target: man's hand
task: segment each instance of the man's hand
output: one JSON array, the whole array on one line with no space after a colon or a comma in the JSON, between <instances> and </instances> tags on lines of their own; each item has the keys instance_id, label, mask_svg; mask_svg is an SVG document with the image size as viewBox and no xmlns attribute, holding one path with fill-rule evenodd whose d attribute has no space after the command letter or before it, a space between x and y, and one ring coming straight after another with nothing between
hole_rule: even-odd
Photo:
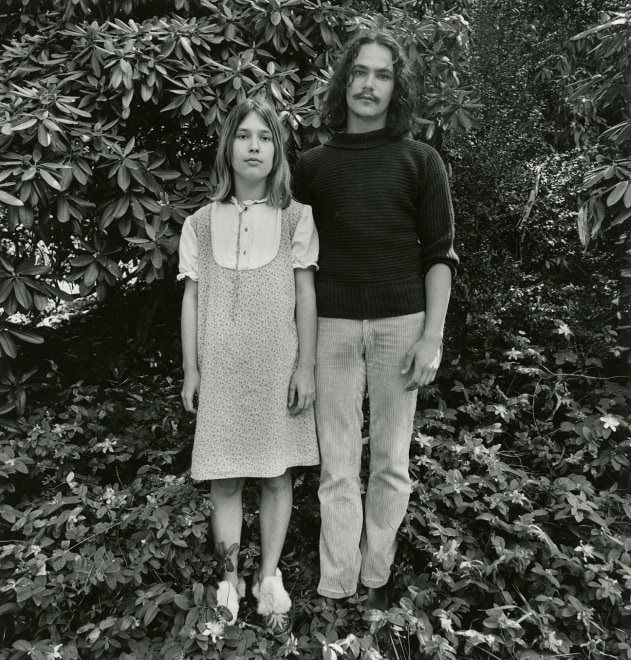
<instances>
[{"instance_id":1,"label":"man's hand","mask_svg":"<svg viewBox=\"0 0 631 660\"><path fill-rule=\"evenodd\" d=\"M410 348L405 357L402 372L400 373L411 375L405 386L405 391L412 391L418 388L429 384L434 381L438 369L442 358L442 339L438 337L423 335L421 339Z\"/></svg>"},{"instance_id":2,"label":"man's hand","mask_svg":"<svg viewBox=\"0 0 631 660\"><path fill-rule=\"evenodd\" d=\"M296 416L313 405L315 398L315 380L313 367L302 366L298 365L291 379L289 387L287 404L291 415Z\"/></svg>"},{"instance_id":3,"label":"man's hand","mask_svg":"<svg viewBox=\"0 0 631 660\"><path fill-rule=\"evenodd\" d=\"M196 414L197 410L194 406L194 397L199 395L200 379L200 375L198 370L187 370L184 375L184 379L181 394L182 399L185 410Z\"/></svg>"}]
</instances>

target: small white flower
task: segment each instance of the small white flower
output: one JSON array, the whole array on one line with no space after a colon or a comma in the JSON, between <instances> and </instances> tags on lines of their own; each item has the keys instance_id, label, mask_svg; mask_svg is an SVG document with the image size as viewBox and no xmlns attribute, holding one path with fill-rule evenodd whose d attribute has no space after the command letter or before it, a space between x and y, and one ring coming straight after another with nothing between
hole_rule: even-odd
<instances>
[{"instance_id":1,"label":"small white flower","mask_svg":"<svg viewBox=\"0 0 631 660\"><path fill-rule=\"evenodd\" d=\"M594 553L595 549L593 545L584 543L585 542L581 541L580 545L575 548L575 552L583 554L583 558L584 560L588 558L590 559L594 559Z\"/></svg>"},{"instance_id":2,"label":"small white flower","mask_svg":"<svg viewBox=\"0 0 631 660\"><path fill-rule=\"evenodd\" d=\"M574 333L566 323L562 321L557 321L557 326L556 333L563 335L568 340Z\"/></svg>"},{"instance_id":3,"label":"small white flower","mask_svg":"<svg viewBox=\"0 0 631 660\"><path fill-rule=\"evenodd\" d=\"M616 416L608 414L601 417L600 416L600 420L603 424L603 428L615 431L620 424L620 420Z\"/></svg>"},{"instance_id":4,"label":"small white flower","mask_svg":"<svg viewBox=\"0 0 631 660\"><path fill-rule=\"evenodd\" d=\"M441 627L445 632L450 633L454 633L453 624L452 620L448 613L443 611L439 614L439 618Z\"/></svg>"},{"instance_id":5,"label":"small white flower","mask_svg":"<svg viewBox=\"0 0 631 660\"><path fill-rule=\"evenodd\" d=\"M224 623L217 621L206 621L206 627L202 634L211 638L213 643L216 643L216 639L222 639L224 632Z\"/></svg>"},{"instance_id":6,"label":"small white flower","mask_svg":"<svg viewBox=\"0 0 631 660\"><path fill-rule=\"evenodd\" d=\"M46 655L46 660L57 660L61 658L63 658L63 656L60 651L63 645L62 644L58 644L53 647L53 648L52 652L47 652Z\"/></svg>"},{"instance_id":7,"label":"small white flower","mask_svg":"<svg viewBox=\"0 0 631 660\"><path fill-rule=\"evenodd\" d=\"M433 439L431 436L421 433L419 433L415 438L416 443L417 443L422 447L430 447Z\"/></svg>"}]
</instances>

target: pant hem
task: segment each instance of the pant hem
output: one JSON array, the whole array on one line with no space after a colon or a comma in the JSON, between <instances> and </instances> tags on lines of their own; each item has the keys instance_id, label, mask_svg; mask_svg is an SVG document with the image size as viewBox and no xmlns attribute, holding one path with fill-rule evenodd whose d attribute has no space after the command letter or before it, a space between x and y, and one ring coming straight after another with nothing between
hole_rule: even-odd
<instances>
[{"instance_id":1,"label":"pant hem","mask_svg":"<svg viewBox=\"0 0 631 660\"><path fill-rule=\"evenodd\" d=\"M326 598L332 598L338 600L349 598L355 595L356 591L351 593L337 592L330 591L325 589L320 589L318 586L317 590L318 594Z\"/></svg>"},{"instance_id":2,"label":"pant hem","mask_svg":"<svg viewBox=\"0 0 631 660\"><path fill-rule=\"evenodd\" d=\"M390 579L384 581L374 580L363 579L362 577L361 581L362 585L367 588L379 588L383 587L387 585Z\"/></svg>"}]
</instances>

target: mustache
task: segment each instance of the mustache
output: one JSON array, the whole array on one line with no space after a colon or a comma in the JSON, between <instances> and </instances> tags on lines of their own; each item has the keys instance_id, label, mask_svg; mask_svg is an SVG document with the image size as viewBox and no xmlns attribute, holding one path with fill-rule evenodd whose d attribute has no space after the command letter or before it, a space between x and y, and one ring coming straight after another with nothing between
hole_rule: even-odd
<instances>
[{"instance_id":1,"label":"mustache","mask_svg":"<svg viewBox=\"0 0 631 660\"><path fill-rule=\"evenodd\" d=\"M364 93L358 93L354 95L353 96L354 99L365 99L373 101L377 102L376 101L378 100L376 96L372 94Z\"/></svg>"}]
</instances>

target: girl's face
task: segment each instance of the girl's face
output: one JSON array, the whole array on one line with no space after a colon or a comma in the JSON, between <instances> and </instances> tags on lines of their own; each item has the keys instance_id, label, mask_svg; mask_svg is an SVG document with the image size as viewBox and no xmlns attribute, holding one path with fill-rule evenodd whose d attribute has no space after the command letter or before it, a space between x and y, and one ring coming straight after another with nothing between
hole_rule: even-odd
<instances>
[{"instance_id":1,"label":"girl's face","mask_svg":"<svg viewBox=\"0 0 631 660\"><path fill-rule=\"evenodd\" d=\"M238 127L233 141L231 159L233 176L238 180L249 185L259 183L267 178L272 169L275 152L272 133L267 125L256 112L250 111Z\"/></svg>"}]
</instances>

